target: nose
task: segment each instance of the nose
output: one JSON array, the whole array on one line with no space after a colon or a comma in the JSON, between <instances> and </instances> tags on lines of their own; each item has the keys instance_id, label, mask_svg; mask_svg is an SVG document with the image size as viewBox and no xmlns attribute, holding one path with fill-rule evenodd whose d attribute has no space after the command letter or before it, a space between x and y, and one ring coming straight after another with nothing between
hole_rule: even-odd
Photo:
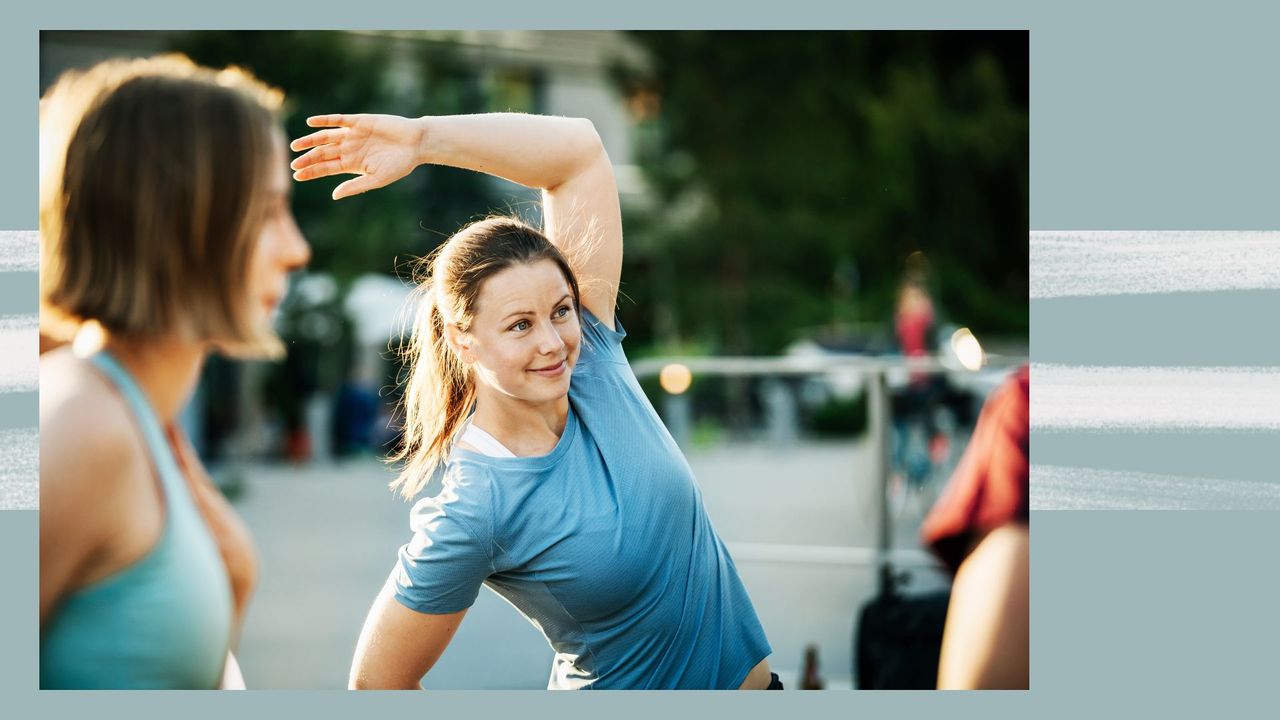
<instances>
[{"instance_id":1,"label":"nose","mask_svg":"<svg viewBox=\"0 0 1280 720\"><path fill-rule=\"evenodd\" d=\"M565 344L560 335L558 327L552 322L542 323L543 331L539 338L539 352L544 355L558 355Z\"/></svg>"},{"instance_id":2,"label":"nose","mask_svg":"<svg viewBox=\"0 0 1280 720\"><path fill-rule=\"evenodd\" d=\"M311 258L311 247L301 232L291 212L288 217L287 227L279 247L279 255L281 263L288 271L298 270L305 266Z\"/></svg>"}]
</instances>

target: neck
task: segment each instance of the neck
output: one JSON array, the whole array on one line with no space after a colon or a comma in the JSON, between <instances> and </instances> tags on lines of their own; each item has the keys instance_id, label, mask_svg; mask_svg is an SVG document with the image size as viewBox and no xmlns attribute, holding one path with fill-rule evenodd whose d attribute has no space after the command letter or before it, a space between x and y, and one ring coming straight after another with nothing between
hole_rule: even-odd
<instances>
[{"instance_id":1,"label":"neck","mask_svg":"<svg viewBox=\"0 0 1280 720\"><path fill-rule=\"evenodd\" d=\"M193 393L206 352L203 344L169 338L136 341L109 337L104 347L127 369L144 393L163 424L167 426L174 421Z\"/></svg>"},{"instance_id":2,"label":"neck","mask_svg":"<svg viewBox=\"0 0 1280 720\"><path fill-rule=\"evenodd\" d=\"M476 408L473 418L474 424L487 432L518 456L534 456L548 453L554 448L564 430L567 420L569 404L567 395L547 403L534 404L522 401L481 386L477 390Z\"/></svg>"}]
</instances>

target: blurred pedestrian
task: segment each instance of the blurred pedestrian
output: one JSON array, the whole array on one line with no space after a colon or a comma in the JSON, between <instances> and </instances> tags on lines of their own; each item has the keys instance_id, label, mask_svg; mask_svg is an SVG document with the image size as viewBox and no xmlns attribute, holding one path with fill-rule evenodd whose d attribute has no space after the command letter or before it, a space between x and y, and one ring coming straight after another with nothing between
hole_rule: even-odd
<instances>
[{"instance_id":1,"label":"blurred pedestrian","mask_svg":"<svg viewBox=\"0 0 1280 720\"><path fill-rule=\"evenodd\" d=\"M909 370L907 384L895 393L893 401L893 475L890 488L891 503L900 512L914 494L927 507L937 489L929 483L947 459L951 441L943 429L950 425L939 420L943 413L943 402L948 390L945 375L928 368ZM909 260L907 273L900 287L894 318L895 335L901 354L908 359L927 360L936 354L936 311L925 281L922 253L914 253Z\"/></svg>"},{"instance_id":2,"label":"blurred pedestrian","mask_svg":"<svg viewBox=\"0 0 1280 720\"><path fill-rule=\"evenodd\" d=\"M544 633L556 652L548 688L781 688L765 659L772 651L725 545L712 528L687 462L639 387L621 347L625 334L614 313L622 262L622 225L614 170L593 125L586 120L516 114L412 118L372 115L331 115L309 120L319 131L293 142L294 150L310 150L292 164L300 181L352 172L332 193L338 199L389 184L427 162L487 172L543 191L544 232L513 218L495 217L472 224L457 233L424 264L405 402L404 470L393 485L410 498L431 483L433 492L413 507L414 533L368 616L351 671L352 687L416 687L450 641L483 583L509 601Z\"/></svg>"},{"instance_id":3,"label":"blurred pedestrian","mask_svg":"<svg viewBox=\"0 0 1280 720\"><path fill-rule=\"evenodd\" d=\"M206 354L216 351L239 356L276 356L283 348L271 330L270 315L284 293L287 273L308 261L309 249L290 214L284 138L277 115L282 96L243 71L204 69L177 55L141 60L116 60L62 76L41 100L41 330L56 342L77 341L44 354L40 363L40 683L42 688L206 688L244 686L231 650L257 577L256 561L248 531L208 476L175 419L191 395Z\"/></svg>"}]
</instances>

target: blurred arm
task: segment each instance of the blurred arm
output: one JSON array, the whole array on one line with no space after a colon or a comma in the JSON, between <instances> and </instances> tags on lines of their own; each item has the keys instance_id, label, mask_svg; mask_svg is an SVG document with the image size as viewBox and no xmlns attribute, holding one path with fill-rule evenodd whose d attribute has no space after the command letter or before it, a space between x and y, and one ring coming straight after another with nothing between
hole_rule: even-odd
<instances>
[{"instance_id":1,"label":"blurred arm","mask_svg":"<svg viewBox=\"0 0 1280 720\"><path fill-rule=\"evenodd\" d=\"M62 598L84 583L94 568L119 562L111 553L109 543L134 516L128 489L136 477L149 477L149 469L132 449L131 429L110 413L110 406L92 399L68 399L62 391L66 377L50 370L42 359L41 372L39 465L40 469L39 576L39 606L41 629L54 614Z\"/></svg>"},{"instance_id":2,"label":"blurred arm","mask_svg":"<svg viewBox=\"0 0 1280 720\"><path fill-rule=\"evenodd\" d=\"M942 642L938 676L938 689L1029 689L1029 533L1026 524L1010 523L989 532L962 562L954 578Z\"/></svg>"}]
</instances>

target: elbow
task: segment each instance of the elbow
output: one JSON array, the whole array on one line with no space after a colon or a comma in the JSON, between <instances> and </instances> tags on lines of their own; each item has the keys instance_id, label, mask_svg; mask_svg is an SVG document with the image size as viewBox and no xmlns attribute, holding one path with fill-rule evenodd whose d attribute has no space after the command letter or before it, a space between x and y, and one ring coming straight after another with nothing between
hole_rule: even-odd
<instances>
[{"instance_id":1,"label":"elbow","mask_svg":"<svg viewBox=\"0 0 1280 720\"><path fill-rule=\"evenodd\" d=\"M575 138L578 145L578 155L582 159L582 167L590 167L601 160L608 163L608 156L602 139L592 121L587 118L578 118L574 119L576 126Z\"/></svg>"},{"instance_id":2,"label":"elbow","mask_svg":"<svg viewBox=\"0 0 1280 720\"><path fill-rule=\"evenodd\" d=\"M392 682L385 679L372 678L363 673L352 673L348 681L348 690L422 690L420 682L405 681L401 682Z\"/></svg>"},{"instance_id":3,"label":"elbow","mask_svg":"<svg viewBox=\"0 0 1280 720\"><path fill-rule=\"evenodd\" d=\"M357 661L351 669L348 680L348 690L421 690L421 677L410 677L399 667L379 666L375 664L364 664Z\"/></svg>"},{"instance_id":4,"label":"elbow","mask_svg":"<svg viewBox=\"0 0 1280 720\"><path fill-rule=\"evenodd\" d=\"M564 153L562 157L565 163L555 179L542 186L545 191L552 192L559 190L566 184L588 177L598 180L602 171L612 175L613 169L603 142L592 121L586 118L566 118L572 131L564 133Z\"/></svg>"}]
</instances>

